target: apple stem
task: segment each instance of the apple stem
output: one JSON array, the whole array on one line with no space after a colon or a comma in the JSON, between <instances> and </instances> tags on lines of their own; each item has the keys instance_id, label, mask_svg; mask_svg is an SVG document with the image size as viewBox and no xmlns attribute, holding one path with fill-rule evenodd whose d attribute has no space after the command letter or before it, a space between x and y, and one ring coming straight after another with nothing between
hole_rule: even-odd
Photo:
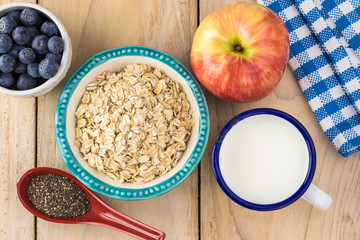
<instances>
[{"instance_id":1,"label":"apple stem","mask_svg":"<svg viewBox=\"0 0 360 240\"><path fill-rule=\"evenodd\" d=\"M241 46L237 45L235 47L235 51L240 52L241 52L242 48Z\"/></svg>"}]
</instances>

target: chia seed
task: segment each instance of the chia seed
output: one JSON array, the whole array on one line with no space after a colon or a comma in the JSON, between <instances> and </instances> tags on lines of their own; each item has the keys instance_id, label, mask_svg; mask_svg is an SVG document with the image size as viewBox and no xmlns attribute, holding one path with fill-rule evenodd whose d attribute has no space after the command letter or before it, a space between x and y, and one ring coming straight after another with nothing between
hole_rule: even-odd
<instances>
[{"instance_id":1,"label":"chia seed","mask_svg":"<svg viewBox=\"0 0 360 240\"><path fill-rule=\"evenodd\" d=\"M30 182L27 188L27 195L32 204L40 211L46 214L54 217L69 218L82 215L90 211L91 207L89 199L79 186L74 182L68 178L57 174L45 174L34 177Z\"/></svg>"}]
</instances>

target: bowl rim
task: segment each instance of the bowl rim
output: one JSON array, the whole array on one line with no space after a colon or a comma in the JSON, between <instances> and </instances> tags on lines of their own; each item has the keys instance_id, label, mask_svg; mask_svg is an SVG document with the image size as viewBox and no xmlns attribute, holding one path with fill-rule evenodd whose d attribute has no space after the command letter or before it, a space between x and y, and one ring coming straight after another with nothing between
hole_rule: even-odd
<instances>
[{"instance_id":1,"label":"bowl rim","mask_svg":"<svg viewBox=\"0 0 360 240\"><path fill-rule=\"evenodd\" d=\"M45 15L54 22L57 26L64 42L64 50L62 54L62 58L59 64L59 69L55 76L49 79L44 83L34 88L27 90L14 90L5 88L0 86L0 93L6 94L11 96L20 97L35 97L46 94L55 88L65 77L70 67L72 59L72 48L71 39L64 25L58 17L52 12L48 9L38 4L33 3L29 2L12 2L0 6L0 12L2 11L25 8L31 8L35 9Z\"/></svg>"},{"instance_id":2,"label":"bowl rim","mask_svg":"<svg viewBox=\"0 0 360 240\"><path fill-rule=\"evenodd\" d=\"M212 154L212 165L215 178L221 188L228 197L238 204L251 210L264 211L271 211L283 208L297 201L306 191L309 187L313 179L316 168L316 150L312 138L304 126L293 116L283 111L271 108L255 108L243 112L235 116L230 120L227 123L220 132L215 141ZM309 163L307 172L304 180L295 193L285 199L275 203L265 204L253 203L242 198L232 191L225 181L220 170L219 156L222 143L228 132L239 122L245 119L257 115L272 115L284 119L296 128L302 136L306 144L308 151Z\"/></svg>"},{"instance_id":3,"label":"bowl rim","mask_svg":"<svg viewBox=\"0 0 360 240\"><path fill-rule=\"evenodd\" d=\"M85 62L69 79L65 85L60 95L57 105L55 116L55 132L57 145L61 156L65 164L74 175L87 187L96 192L111 198L126 200L141 200L159 196L173 189L186 179L196 167L200 161L206 148L210 129L210 121L207 103L204 95L197 81L185 67L177 60L173 57L163 52L148 47L140 46L124 46L103 51L95 55ZM68 105L74 91L84 76L94 68L109 60L124 56L138 56L151 58L160 61L175 70L188 84L195 98L199 112L199 126L197 142L190 156L179 171L169 178L153 186L135 189L130 189L112 186L102 181L89 173L78 161L71 150L66 133L66 118Z\"/></svg>"}]
</instances>

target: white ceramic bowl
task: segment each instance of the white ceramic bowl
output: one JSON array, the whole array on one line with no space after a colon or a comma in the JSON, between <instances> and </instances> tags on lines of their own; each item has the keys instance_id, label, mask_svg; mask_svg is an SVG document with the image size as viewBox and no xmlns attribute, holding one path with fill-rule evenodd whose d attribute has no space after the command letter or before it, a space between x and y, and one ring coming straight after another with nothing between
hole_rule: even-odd
<instances>
[{"instance_id":1,"label":"white ceramic bowl","mask_svg":"<svg viewBox=\"0 0 360 240\"><path fill-rule=\"evenodd\" d=\"M125 200L139 200L158 196L174 188L187 178L197 165L202 157L207 144L210 127L210 122L208 110L205 98L198 83L184 66L174 58L162 52L150 48L139 46L128 46L109 50L99 53L91 58L73 74L67 82L60 96L57 107L55 121L56 138L60 153L65 163L71 172L82 182L92 190L104 195L115 198ZM74 114L85 91L86 85L96 79L94 78L105 70L114 71L131 63L144 63L162 69L172 79L180 84L188 99L193 111L192 115L195 121L195 125L192 129L191 135L187 143L187 147L178 163L174 168L164 175L152 181L140 185L129 183L119 183L104 174L89 166L82 156L78 148L74 145L75 135L75 126L76 120Z\"/></svg>"},{"instance_id":2,"label":"white ceramic bowl","mask_svg":"<svg viewBox=\"0 0 360 240\"><path fill-rule=\"evenodd\" d=\"M54 22L57 26L60 32L61 36L64 41L64 50L62 54L62 58L59 69L56 75L37 87L27 90L13 90L2 87L0 87L0 92L9 95L21 97L34 97L42 95L52 90L62 81L66 74L70 66L72 58L72 49L71 40L63 24L52 12L45 8L40 5L32 3L24 2L14 2L0 6L0 17L4 15L8 12L14 10L21 10L27 8L31 8L35 9L43 15Z\"/></svg>"}]
</instances>

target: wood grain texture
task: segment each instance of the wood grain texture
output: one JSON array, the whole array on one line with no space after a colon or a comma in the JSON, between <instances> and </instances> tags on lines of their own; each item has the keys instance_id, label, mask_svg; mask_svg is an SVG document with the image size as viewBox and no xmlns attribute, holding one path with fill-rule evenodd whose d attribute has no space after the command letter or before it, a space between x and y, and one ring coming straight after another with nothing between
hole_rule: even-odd
<instances>
[{"instance_id":1,"label":"wood grain texture","mask_svg":"<svg viewBox=\"0 0 360 240\"><path fill-rule=\"evenodd\" d=\"M205 155L201 163L201 202L200 207L201 239L205 240L226 239L232 239L237 240L241 239L252 240L262 239L291 240L306 239L317 240L321 239L328 240L339 240L360 239L360 207L359 203L360 189L360 153L355 154L345 159L339 155L321 129L300 88L290 68L288 67L279 85L271 95L260 101L247 104L238 104L221 101L206 91L207 100L210 107L211 127L209 142ZM245 110L258 107L269 107L279 109L289 113L298 119L308 130L314 141L317 152L317 168L313 182L333 197L333 203L329 210L324 212L313 207L303 200L299 200L287 208L271 212L258 212L246 209L231 201L219 187L214 177L211 165L211 151L217 135L223 126L235 115ZM212 11L237 1L200 0L200 19L202 19Z\"/></svg>"},{"instance_id":2,"label":"wood grain texture","mask_svg":"<svg viewBox=\"0 0 360 240\"><path fill-rule=\"evenodd\" d=\"M198 182L198 169L194 171L188 179L177 188L166 194L150 200L133 202L123 201L102 197L109 205L120 211L166 232L167 239L235 240L243 239L248 240L360 240L360 152L344 159L339 155L321 129L300 88L290 68L287 67L283 78L274 93L262 100L254 103L244 104L229 103L218 99L204 89L211 117L211 130L207 150L201 162L200 182ZM245 209L233 202L222 192L213 175L211 161L211 153L215 138L227 121L240 112L257 107L270 107L282 110L293 115L307 128L314 141L317 152L317 168L313 182L333 197L334 202L328 211L324 212L301 200L284 209L272 212L257 212ZM58 152L55 139L54 124L55 107L60 93L66 78L56 89L45 95L38 98L27 99L10 97L0 94L0 187L0 240L36 239L40 240L75 239L135 239L117 231L95 226L54 224L37 219L37 226L35 230L35 218L22 207L17 198L15 185L18 178L24 171L37 165L59 168L68 171ZM170 54L178 59L189 69L191 44L197 22L197 0L83 0L79 1L65 0L39 0L39 3L54 12L66 26L73 43L73 60L67 78L83 63L94 54L110 48L127 45L142 45L155 48ZM238 1L234 0L199 0L199 16L200 20L216 9ZM0 0L1 5L11 0ZM200 210L197 202L200 196Z\"/></svg>"},{"instance_id":3,"label":"wood grain texture","mask_svg":"<svg viewBox=\"0 0 360 240\"><path fill-rule=\"evenodd\" d=\"M54 12L62 21L66 27L72 40L73 48L73 60L68 76L72 73L83 63L94 54L107 49L127 45L142 45L154 48L170 54L181 61L185 66L190 67L189 60L192 37L196 29L197 17L197 0L177 1L157 0L116 1L86 0L82 1L62 0L40 0L39 3ZM196 169L187 180L178 187L165 195L145 201L129 202L102 197L107 203L116 209L137 219L162 230L167 233L167 239L198 239L198 172ZM39 99L38 116L38 166L49 166L67 170L60 157L56 146L54 128L54 117L57 100L65 81L54 90ZM97 226L73 226L54 224L40 220L38 220L37 229L37 240L44 240L69 239L73 240L82 239L135 239L117 231Z\"/></svg>"},{"instance_id":4,"label":"wood grain texture","mask_svg":"<svg viewBox=\"0 0 360 240\"><path fill-rule=\"evenodd\" d=\"M35 102L36 98L28 99L17 98L6 96L0 93L0 160L0 174L1 178L0 191L0 239L19 239L24 238L29 239L34 239L34 216L27 212L18 199L16 192L16 182L22 173L35 166Z\"/></svg>"},{"instance_id":5,"label":"wood grain texture","mask_svg":"<svg viewBox=\"0 0 360 240\"><path fill-rule=\"evenodd\" d=\"M36 98L17 98L0 94L0 183L0 240L15 239L27 239L31 240L35 238L34 227L35 217L25 210L18 199L16 192L16 182L22 173L35 166L35 159L36 107ZM0 5L11 2L8 0L0 0Z\"/></svg>"}]
</instances>

